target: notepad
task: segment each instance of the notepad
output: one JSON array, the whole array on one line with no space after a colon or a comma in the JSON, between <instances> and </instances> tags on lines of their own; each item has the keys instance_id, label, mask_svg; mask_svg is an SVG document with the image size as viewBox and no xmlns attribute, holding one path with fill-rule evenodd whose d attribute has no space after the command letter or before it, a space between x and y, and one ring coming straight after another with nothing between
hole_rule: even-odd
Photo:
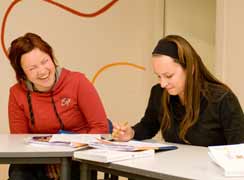
<instances>
[{"instance_id":1,"label":"notepad","mask_svg":"<svg viewBox=\"0 0 244 180\"><path fill-rule=\"evenodd\" d=\"M150 157L154 156L154 150L136 151L133 152L117 151L102 149L88 149L90 150L86 150L78 151L74 152L74 158L79 159L87 160L92 161L100 162L104 163L108 163L118 161L126 160L135 158Z\"/></svg>"}]
</instances>

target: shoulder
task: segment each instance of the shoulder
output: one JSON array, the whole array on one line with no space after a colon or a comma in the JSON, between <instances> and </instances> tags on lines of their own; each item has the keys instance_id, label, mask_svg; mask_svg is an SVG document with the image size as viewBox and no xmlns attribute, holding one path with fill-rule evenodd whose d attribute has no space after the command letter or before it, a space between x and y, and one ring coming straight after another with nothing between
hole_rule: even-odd
<instances>
[{"instance_id":1,"label":"shoulder","mask_svg":"<svg viewBox=\"0 0 244 180\"><path fill-rule=\"evenodd\" d=\"M73 71L69 70L65 68L62 68L61 75L60 74L60 79L65 79L69 81L73 81L77 82L87 80L87 79L84 73Z\"/></svg>"},{"instance_id":2,"label":"shoulder","mask_svg":"<svg viewBox=\"0 0 244 180\"><path fill-rule=\"evenodd\" d=\"M161 88L160 84L158 84L154 85L151 89L151 92L158 93L162 93L163 92L163 88Z\"/></svg>"},{"instance_id":3,"label":"shoulder","mask_svg":"<svg viewBox=\"0 0 244 180\"><path fill-rule=\"evenodd\" d=\"M21 104L22 103L26 101L27 90L26 89L24 85L19 83L14 84L12 87L11 85L9 92L10 90L9 95L9 102L17 102Z\"/></svg>"},{"instance_id":4,"label":"shoulder","mask_svg":"<svg viewBox=\"0 0 244 180\"><path fill-rule=\"evenodd\" d=\"M26 92L26 88L23 84L17 83L13 85L10 87L10 93L12 94L15 93L13 94L18 93L22 93Z\"/></svg>"},{"instance_id":5,"label":"shoulder","mask_svg":"<svg viewBox=\"0 0 244 180\"><path fill-rule=\"evenodd\" d=\"M84 76L84 74L80 72L76 71L74 71L64 68L62 68L61 71L61 76L73 77L80 76Z\"/></svg>"},{"instance_id":6,"label":"shoulder","mask_svg":"<svg viewBox=\"0 0 244 180\"><path fill-rule=\"evenodd\" d=\"M162 94L164 89L162 88L161 88L160 84L155 84L157 85L154 85L151 89L150 97L153 98L157 99L161 99Z\"/></svg>"},{"instance_id":7,"label":"shoulder","mask_svg":"<svg viewBox=\"0 0 244 180\"><path fill-rule=\"evenodd\" d=\"M64 88L68 89L67 88L74 90L76 89L79 90L81 89L89 91L87 90L89 90L94 87L93 86L92 83L86 78L85 74L81 73L82 72L71 71L67 69L63 68L62 69L61 74L59 79L56 85L55 90L59 90Z\"/></svg>"},{"instance_id":8,"label":"shoulder","mask_svg":"<svg viewBox=\"0 0 244 180\"><path fill-rule=\"evenodd\" d=\"M213 102L218 102L229 99L229 100L232 99L237 99L235 95L230 88L228 88L222 85L210 83L208 83L207 86L207 94L206 92L207 99Z\"/></svg>"}]
</instances>

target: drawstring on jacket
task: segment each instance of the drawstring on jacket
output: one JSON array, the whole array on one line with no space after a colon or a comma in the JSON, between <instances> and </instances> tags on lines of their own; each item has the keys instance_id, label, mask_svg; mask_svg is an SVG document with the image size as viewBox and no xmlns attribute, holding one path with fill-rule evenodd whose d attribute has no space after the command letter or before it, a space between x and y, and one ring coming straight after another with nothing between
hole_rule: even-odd
<instances>
[{"instance_id":1,"label":"drawstring on jacket","mask_svg":"<svg viewBox=\"0 0 244 180\"><path fill-rule=\"evenodd\" d=\"M33 111L31 97L31 93L29 89L27 92L27 99L29 107L30 118L32 127L34 127L35 122L34 115ZM52 103L55 114L60 124L60 129L63 130L64 130L64 125L62 120L58 113L54 100L53 96L53 92L51 92L51 103Z\"/></svg>"}]
</instances>

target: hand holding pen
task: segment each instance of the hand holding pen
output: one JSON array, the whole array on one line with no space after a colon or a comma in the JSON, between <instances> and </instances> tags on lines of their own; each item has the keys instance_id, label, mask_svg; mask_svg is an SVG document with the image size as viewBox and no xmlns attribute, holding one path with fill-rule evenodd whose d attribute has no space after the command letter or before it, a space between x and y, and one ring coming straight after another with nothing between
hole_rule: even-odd
<instances>
[{"instance_id":1,"label":"hand holding pen","mask_svg":"<svg viewBox=\"0 0 244 180\"><path fill-rule=\"evenodd\" d=\"M126 122L122 125L118 123L113 123L113 130L112 137L114 140L121 141L127 141L131 140L134 136L134 131L129 125L128 127L128 122Z\"/></svg>"}]
</instances>

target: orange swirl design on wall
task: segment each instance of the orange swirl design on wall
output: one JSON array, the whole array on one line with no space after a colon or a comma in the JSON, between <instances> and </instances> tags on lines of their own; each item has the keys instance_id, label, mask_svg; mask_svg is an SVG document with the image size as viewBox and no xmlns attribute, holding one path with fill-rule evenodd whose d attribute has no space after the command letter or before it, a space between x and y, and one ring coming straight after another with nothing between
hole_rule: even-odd
<instances>
[{"instance_id":1,"label":"orange swirl design on wall","mask_svg":"<svg viewBox=\"0 0 244 180\"><path fill-rule=\"evenodd\" d=\"M113 0L109 3L97 11L92 13L82 13L75 10L64 5L51 0L42 0L45 2L52 4L65 10L71 13L81 17L91 18L100 15L106 11L115 4L118 0ZM21 2L21 0L14 0L9 6L7 9L7 11L5 12L2 24L1 33L1 44L3 48L4 54L5 52L6 57L8 57L8 53L5 45L4 38L5 32L5 28L8 16L13 8L17 3Z\"/></svg>"},{"instance_id":2,"label":"orange swirl design on wall","mask_svg":"<svg viewBox=\"0 0 244 180\"><path fill-rule=\"evenodd\" d=\"M118 62L114 63L108 64L99 69L94 76L92 80L92 83L95 83L96 80L99 75L104 71L112 67L117 66L127 66L135 68L141 70L145 70L145 67L137 65L132 63L124 62Z\"/></svg>"},{"instance_id":3,"label":"orange swirl design on wall","mask_svg":"<svg viewBox=\"0 0 244 180\"><path fill-rule=\"evenodd\" d=\"M90 13L83 13L75 10L71 8L60 3L56 2L52 0L42 0L45 2L49 3L67 11L75 15L82 17L88 18L92 18L97 16L100 15L105 12L115 4L119 0L113 0L100 9L94 12ZM7 19L10 13L14 7L17 3L21 2L21 0L14 0L9 6L4 14L1 30L1 44L5 55L8 59L8 52L5 43L4 39L5 35L5 30ZM108 64L104 66L97 71L92 79L92 81L94 84L97 78L101 73L109 68L116 66L128 66L136 68L141 70L145 70L145 68L141 66L134 64L126 62L116 62L118 63L114 63Z\"/></svg>"}]
</instances>

